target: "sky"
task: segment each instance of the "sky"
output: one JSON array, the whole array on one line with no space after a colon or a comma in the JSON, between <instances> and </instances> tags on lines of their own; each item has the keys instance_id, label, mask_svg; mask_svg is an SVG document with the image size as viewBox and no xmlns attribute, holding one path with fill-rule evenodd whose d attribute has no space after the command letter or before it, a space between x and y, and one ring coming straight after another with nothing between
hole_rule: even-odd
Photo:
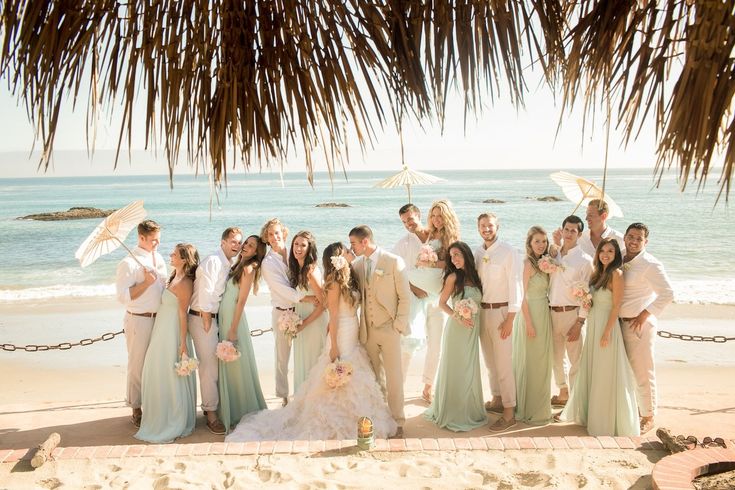
<instances>
[{"instance_id":1,"label":"sky","mask_svg":"<svg viewBox=\"0 0 735 490\"><path fill-rule=\"evenodd\" d=\"M476 169L485 168L541 168L545 169L586 168L601 170L604 162L605 134L602 117L595 121L594 132L588 127L583 136L582 114L579 110L566 117L558 136L556 131L561 109L549 89L540 84L527 95L525 108L516 110L507 98L490 102L488 98L481 114L476 118L470 114L464 131L463 106L459 94L450 94L444 132L429 121L422 129L414 120L406 122L404 128L404 143L406 162L411 168L427 171L456 168ZM37 169L39 151L30 154L33 145L33 127L27 117L25 109L2 82L0 91L0 178L53 176L167 174L167 164L163 154L144 149L144 121L142 116L134 127L132 159L127 159L127 145L117 169L112 169L119 125L109 122L109 116L100 122L95 153L92 159L87 156L85 123L86 107L82 104L72 113L70 103L63 108L56 137L53 167L46 173ZM374 147L361 154L356 143L351 146L351 157L346 171L383 170L401 170L400 140L393 126L378 129ZM647 124L638 139L625 148L621 147L622 134L613 130L610 137L609 168L653 168L655 161L655 142L652 124ZM304 172L303 154L297 153L288 158L284 171ZM183 159L176 165L175 174L194 173ZM326 163L317 150L315 171L326 170ZM233 173L245 171L240 165Z\"/></svg>"}]
</instances>

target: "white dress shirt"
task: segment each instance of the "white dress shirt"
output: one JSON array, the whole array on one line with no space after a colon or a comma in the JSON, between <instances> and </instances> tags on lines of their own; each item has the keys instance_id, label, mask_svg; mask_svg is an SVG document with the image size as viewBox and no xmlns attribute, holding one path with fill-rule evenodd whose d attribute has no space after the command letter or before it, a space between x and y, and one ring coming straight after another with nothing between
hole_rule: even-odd
<instances>
[{"instance_id":1,"label":"white dress shirt","mask_svg":"<svg viewBox=\"0 0 735 490\"><path fill-rule=\"evenodd\" d=\"M118 301L124 305L130 313L155 313L159 309L167 275L167 268L163 257L157 252L149 252L137 246L132 253L144 267L156 272L158 280L153 283L138 297L134 301L130 296L130 288L145 281L144 268L129 255L118 264L116 272L116 296Z\"/></svg>"},{"instance_id":2,"label":"white dress shirt","mask_svg":"<svg viewBox=\"0 0 735 490\"><path fill-rule=\"evenodd\" d=\"M498 240L486 249L483 244L475 249L474 256L477 270L483 285L482 303L508 303L508 312L516 312L520 311L523 294L522 275L521 263L518 252L509 244Z\"/></svg>"},{"instance_id":3,"label":"white dress shirt","mask_svg":"<svg viewBox=\"0 0 735 490\"><path fill-rule=\"evenodd\" d=\"M596 248L591 241L589 229L586 229L581 235L578 240L577 245L580 248L586 253L592 257L594 257L596 250ZM624 235L608 226L604 230L601 235L602 239L609 238L614 238L617 242L623 255L625 254L625 246L623 236Z\"/></svg>"},{"instance_id":4,"label":"white dress shirt","mask_svg":"<svg viewBox=\"0 0 735 490\"><path fill-rule=\"evenodd\" d=\"M200 264L196 271L196 274L191 301L191 309L200 312L208 312L212 314L218 313L220 302L225 289L227 278L229 274L232 263L226 256L220 247L215 253L206 257Z\"/></svg>"},{"instance_id":5,"label":"white dress shirt","mask_svg":"<svg viewBox=\"0 0 735 490\"><path fill-rule=\"evenodd\" d=\"M575 283L581 281L588 285L592 272L592 257L583 251L580 246L576 246L562 257L561 252L554 258L562 264L563 270L559 269L550 275L549 306L564 306L579 305L578 301L572 294L572 288ZM586 309L580 308L580 317L586 317Z\"/></svg>"},{"instance_id":6,"label":"white dress shirt","mask_svg":"<svg viewBox=\"0 0 735 490\"><path fill-rule=\"evenodd\" d=\"M421 247L423 244L416 234L412 233L408 233L395 244L392 250L393 254L397 255L403 259L407 270L415 269Z\"/></svg>"},{"instance_id":7,"label":"white dress shirt","mask_svg":"<svg viewBox=\"0 0 735 490\"><path fill-rule=\"evenodd\" d=\"M278 308L291 308L303 298L305 294L292 287L288 278L288 267L281 254L278 253L271 248L263 260L261 267L262 269L262 275L270 291L271 301L272 306Z\"/></svg>"},{"instance_id":8,"label":"white dress shirt","mask_svg":"<svg viewBox=\"0 0 735 490\"><path fill-rule=\"evenodd\" d=\"M652 323L656 321L654 317L658 317L667 305L673 301L674 295L669 279L661 263L646 251L642 251L635 258L623 265L624 291L622 302L619 314L620 318L630 318L635 317L645 309L652 315Z\"/></svg>"}]
</instances>

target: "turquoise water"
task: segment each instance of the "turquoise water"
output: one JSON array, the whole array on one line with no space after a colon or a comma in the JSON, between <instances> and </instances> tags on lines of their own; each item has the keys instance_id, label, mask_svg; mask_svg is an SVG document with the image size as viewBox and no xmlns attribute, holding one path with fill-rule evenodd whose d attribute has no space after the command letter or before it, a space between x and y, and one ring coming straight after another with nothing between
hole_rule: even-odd
<instances>
[{"instance_id":1,"label":"turquoise water","mask_svg":"<svg viewBox=\"0 0 735 490\"><path fill-rule=\"evenodd\" d=\"M120 249L82 270L74 258L75 251L100 220L49 222L17 220L18 216L49 211L65 210L73 206L92 206L106 209L121 207L136 199L144 199L148 215L163 225L161 252L166 256L177 241L193 242L205 256L218 247L220 233L226 226L240 225L247 234L258 233L264 221L277 215L293 232L306 228L315 233L320 248L335 240L347 240L347 232L355 225L365 223L372 227L380 244L390 246L405 233L396 212L407 200L406 189L377 189L374 185L391 174L387 172L349 172L347 181L341 173L331 181L325 172L316 175L313 189L302 174L260 174L231 176L210 211L210 191L206 177L177 176L171 190L167 176L0 179L0 255L2 263L0 278L0 302L60 297L111 295L115 266L125 253ZM650 170L640 170L614 170L608 173L607 192L622 208L626 217L610 219L609 224L622 232L631 221L642 221L651 227L649 250L663 262L675 284L678 302L735 303L735 261L730 250L734 239L733 218L722 202L715 208L716 182L697 195L694 188L680 195L673 174L666 176L660 188L654 189ZM501 219L501 237L521 249L527 228L537 223L552 231L575 206L566 201L549 203L526 199L533 196L564 196L545 170L457 171L432 171L446 182L412 188L413 201L426 213L432 200L443 198L451 199L461 220L462 238L473 246L480 241L475 226L476 215L484 211L494 211ZM314 208L321 202L344 202L351 208ZM602 173L569 170L601 183ZM502 204L484 204L480 201L491 198L507 201ZM134 231L125 243L135 246ZM576 213L584 216L584 208Z\"/></svg>"}]
</instances>

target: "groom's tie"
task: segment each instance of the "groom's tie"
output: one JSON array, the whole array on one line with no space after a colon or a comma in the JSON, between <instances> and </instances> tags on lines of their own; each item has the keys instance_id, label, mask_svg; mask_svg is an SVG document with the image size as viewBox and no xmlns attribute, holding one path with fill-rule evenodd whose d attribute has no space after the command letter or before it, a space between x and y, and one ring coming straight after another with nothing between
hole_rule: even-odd
<instances>
[{"instance_id":1,"label":"groom's tie","mask_svg":"<svg viewBox=\"0 0 735 490\"><path fill-rule=\"evenodd\" d=\"M370 283L371 265L371 261L370 259L366 257L365 262L365 275L366 283Z\"/></svg>"}]
</instances>

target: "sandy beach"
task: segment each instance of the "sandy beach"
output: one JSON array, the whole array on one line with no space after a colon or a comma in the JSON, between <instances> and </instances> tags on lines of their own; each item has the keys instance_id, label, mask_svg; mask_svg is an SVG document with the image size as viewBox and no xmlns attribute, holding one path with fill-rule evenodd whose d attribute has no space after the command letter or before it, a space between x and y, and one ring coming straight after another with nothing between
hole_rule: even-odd
<instances>
[{"instance_id":1,"label":"sandy beach","mask_svg":"<svg viewBox=\"0 0 735 490\"><path fill-rule=\"evenodd\" d=\"M143 460L56 460L33 472L23 470L19 463L0 464L0 488L82 486L92 483L117 488L167 488L210 483L216 487L241 487L257 484L283 484L331 487L384 486L506 487L547 485L563 488L583 486L580 478L594 486L607 485L617 488L644 487L653 464L665 454L661 451L643 452L630 449L605 449L587 453L580 450L555 451L538 449L514 451L510 457L501 452L457 451L390 453L319 453L307 459L300 455L276 454L263 459L253 456L147 458ZM125 344L121 335L112 340L65 351L0 353L3 375L0 381L0 450L35 447L53 431L61 434L61 447L117 446L138 444L123 398L125 378ZM735 342L717 344L658 338L656 354L659 392L658 426L669 427L676 434L735 438ZM21 345L74 341L120 330L121 309L111 297L93 299L0 305L0 342ZM421 354L413 360L406 385L406 438L466 438L587 436L584 428L564 423L532 428L521 424L498 436L483 427L461 435L437 428L422 418L426 405L420 398L420 372L422 361ZM735 306L672 304L660 321L660 330L700 335L730 335ZM275 408L272 333L253 339L263 390L271 408ZM266 328L267 297L259 297L247 306L251 328ZM181 445L224 440L207 432L201 412L195 433L176 442ZM483 390L489 393L486 377Z\"/></svg>"}]
</instances>

